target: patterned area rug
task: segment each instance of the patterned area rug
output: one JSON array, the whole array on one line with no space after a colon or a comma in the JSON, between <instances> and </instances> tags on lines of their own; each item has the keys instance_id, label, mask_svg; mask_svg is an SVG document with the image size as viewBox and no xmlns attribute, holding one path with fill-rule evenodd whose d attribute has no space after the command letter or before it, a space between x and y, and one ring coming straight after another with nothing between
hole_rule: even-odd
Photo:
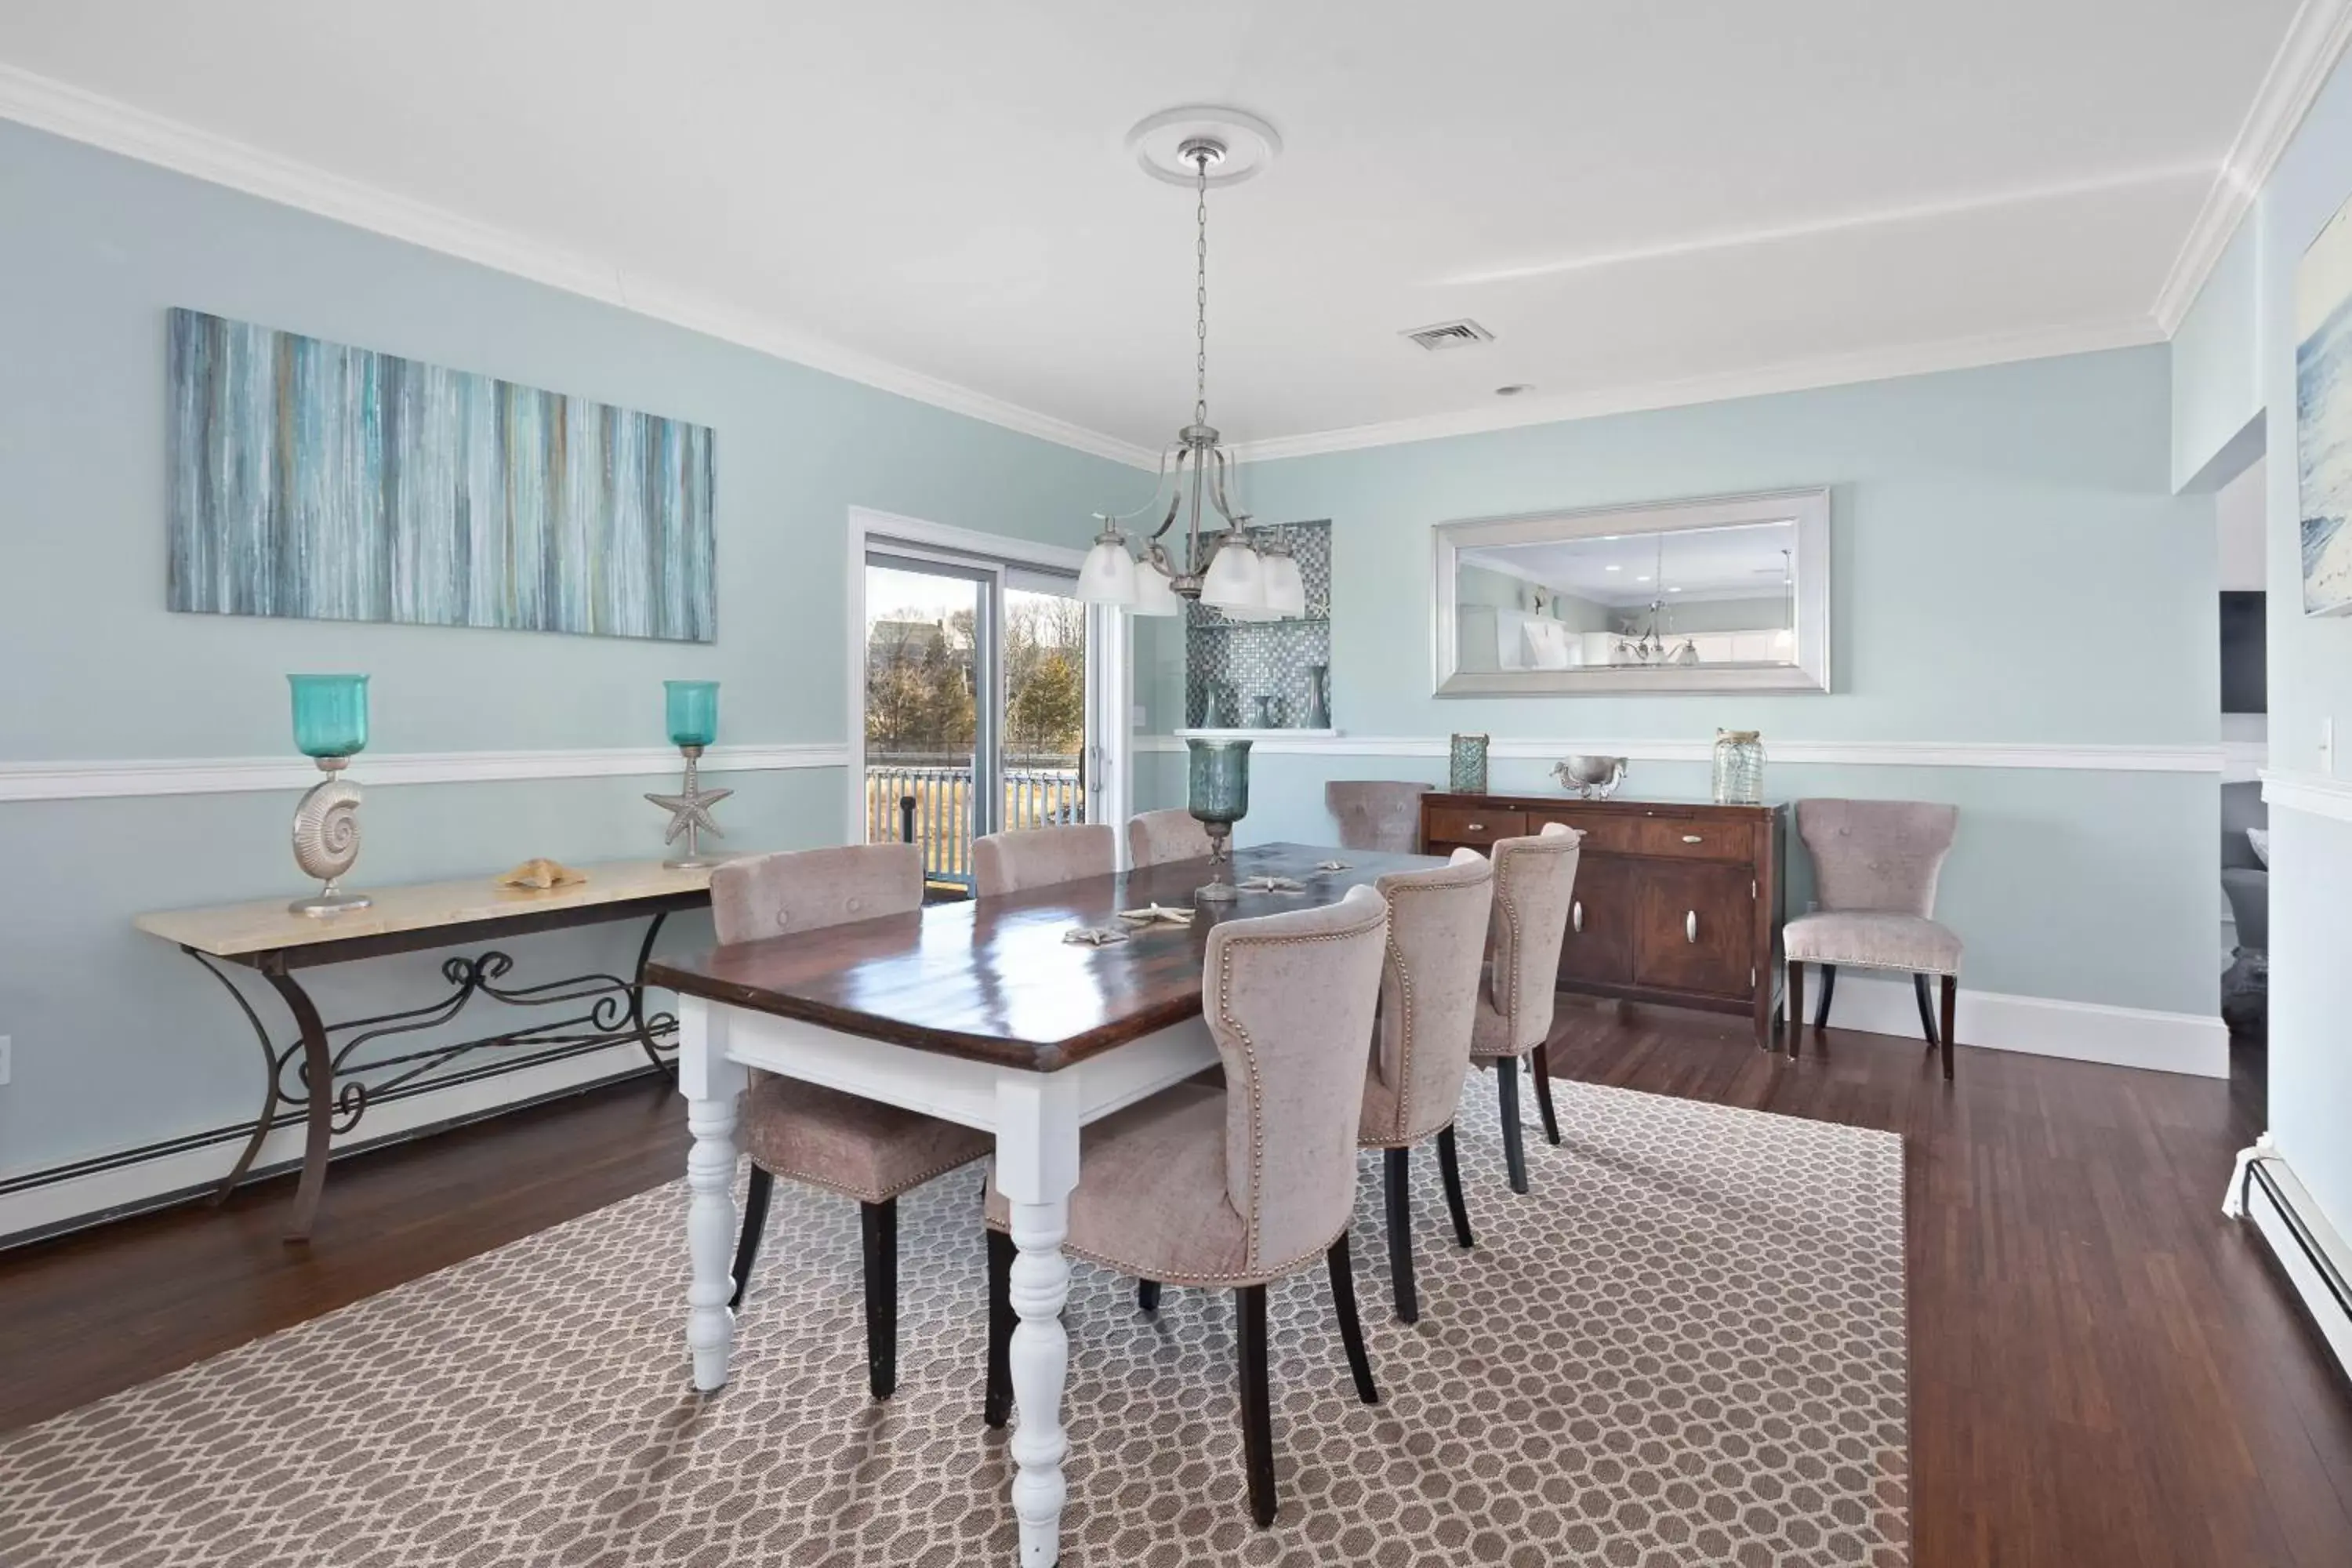
<instances>
[{"instance_id":1,"label":"patterned area rug","mask_svg":"<svg viewBox=\"0 0 2352 1568\"><path fill-rule=\"evenodd\" d=\"M1072 1288L1066 1564L1905 1564L1908 1552L1902 1142L1894 1135L1563 1083L1561 1149L1528 1131L1534 1194L1516 1199L1504 1184L1492 1085L1474 1076L1459 1125L1477 1249L1454 1247L1432 1154L1414 1158L1422 1322L1407 1329L1391 1312L1375 1157L1367 1155L1355 1233L1358 1285L1383 1405L1354 1401L1319 1268L1271 1291L1281 1516L1263 1533L1248 1522L1235 1405L1231 1297L1171 1288L1156 1321L1134 1310L1131 1283L1081 1264ZM782 1182L738 1344L733 1384L715 1399L690 1392L683 1344L683 1183L655 1191L0 1440L0 1563L104 1568L194 1563L464 1568L475 1565L989 1564L1013 1561L1005 1438L980 1422L984 1276L974 1173L960 1173L903 1201L899 1392L883 1405L865 1395L856 1205Z\"/></svg>"}]
</instances>

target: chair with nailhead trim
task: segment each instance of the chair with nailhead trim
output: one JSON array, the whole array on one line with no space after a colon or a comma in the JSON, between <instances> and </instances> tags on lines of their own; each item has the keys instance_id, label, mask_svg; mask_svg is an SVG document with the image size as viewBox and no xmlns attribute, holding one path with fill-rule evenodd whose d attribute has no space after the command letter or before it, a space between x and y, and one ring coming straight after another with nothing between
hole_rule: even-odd
<instances>
[{"instance_id":1,"label":"chair with nailhead trim","mask_svg":"<svg viewBox=\"0 0 2352 1568\"><path fill-rule=\"evenodd\" d=\"M1491 957L1474 1020L1471 1054L1474 1065L1496 1069L1507 1180L1516 1194L1528 1193L1517 1072L1522 1058L1529 1058L1545 1136L1554 1146L1561 1142L1550 1091L1547 1042L1555 1014L1558 966L1570 910L1582 833L1559 823L1549 823L1538 835L1499 839L1490 847L1496 874L1490 939Z\"/></svg>"},{"instance_id":2,"label":"chair with nailhead trim","mask_svg":"<svg viewBox=\"0 0 2352 1568\"><path fill-rule=\"evenodd\" d=\"M1459 848L1443 868L1381 876L1375 885L1391 910L1377 1026L1366 1072L1358 1146L1382 1151L1387 1233L1396 1315L1407 1324L1419 1321L1412 1234L1409 1163L1412 1148L1434 1138L1445 1196L1460 1247L1475 1246L1462 1188L1454 1123L1469 1062L1494 889L1494 866L1475 849Z\"/></svg>"},{"instance_id":3,"label":"chair with nailhead trim","mask_svg":"<svg viewBox=\"0 0 2352 1568\"><path fill-rule=\"evenodd\" d=\"M870 1391L876 1399L887 1399L895 1389L897 1326L897 1200L902 1194L988 1154L993 1140L985 1132L803 1081L754 1070L742 1100L741 1133L752 1164L729 1307L740 1306L759 1249L777 1173L857 1199L861 1205L866 1326ZM920 910L925 885L919 848L907 844L877 844L774 854L726 863L712 872L710 893L717 939L731 944Z\"/></svg>"},{"instance_id":4,"label":"chair with nailhead trim","mask_svg":"<svg viewBox=\"0 0 2352 1568\"><path fill-rule=\"evenodd\" d=\"M1374 888L1357 887L1337 904L1217 924L1206 936L1202 1015L1223 1060L1223 1087L1190 1080L1104 1118L1083 1130L1078 1182L1071 1195L1065 1248L1072 1255L1149 1281L1235 1290L1243 1443L1254 1519L1270 1525L1276 1510L1268 1370L1266 1283L1326 1261L1341 1336L1360 1399L1379 1402L1356 1310L1348 1236L1355 1192L1360 1093L1334 1089L1363 1082L1362 1058L1373 1026L1389 921L1388 906ZM992 1239L989 1385L992 1417L1009 1376L1009 1206L991 1182L986 1207Z\"/></svg>"}]
</instances>

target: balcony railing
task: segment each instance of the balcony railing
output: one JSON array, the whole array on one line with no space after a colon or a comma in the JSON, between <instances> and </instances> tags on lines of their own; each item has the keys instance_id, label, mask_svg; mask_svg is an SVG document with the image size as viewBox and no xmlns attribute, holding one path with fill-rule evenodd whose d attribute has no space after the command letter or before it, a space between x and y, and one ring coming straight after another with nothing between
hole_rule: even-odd
<instances>
[{"instance_id":1,"label":"balcony railing","mask_svg":"<svg viewBox=\"0 0 2352 1568\"><path fill-rule=\"evenodd\" d=\"M866 768L866 842L898 841L910 836L921 847L926 881L971 890L971 796L973 771L969 763L888 763ZM1002 774L1003 827L1014 829L1071 824L1085 821L1084 786L1075 758L1064 763L1008 764Z\"/></svg>"}]
</instances>

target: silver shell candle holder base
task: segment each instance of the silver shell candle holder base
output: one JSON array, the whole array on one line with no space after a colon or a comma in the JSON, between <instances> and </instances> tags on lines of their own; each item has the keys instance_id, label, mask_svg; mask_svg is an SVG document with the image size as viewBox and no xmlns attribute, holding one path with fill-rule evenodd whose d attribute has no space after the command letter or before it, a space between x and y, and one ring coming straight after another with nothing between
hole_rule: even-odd
<instances>
[{"instance_id":1,"label":"silver shell candle holder base","mask_svg":"<svg viewBox=\"0 0 2352 1568\"><path fill-rule=\"evenodd\" d=\"M358 785L342 775L349 758L338 756L313 759L325 777L305 793L293 816L291 833L291 848L300 870L326 884L319 893L289 902L289 912L322 918L373 903L366 895L341 891L338 882L355 864L362 840L357 813L363 795Z\"/></svg>"},{"instance_id":2,"label":"silver shell candle holder base","mask_svg":"<svg viewBox=\"0 0 2352 1568\"><path fill-rule=\"evenodd\" d=\"M289 912L314 917L326 917L350 910L372 907L373 900L366 894L341 892L335 882L330 880L317 896L292 900L288 906Z\"/></svg>"}]
</instances>

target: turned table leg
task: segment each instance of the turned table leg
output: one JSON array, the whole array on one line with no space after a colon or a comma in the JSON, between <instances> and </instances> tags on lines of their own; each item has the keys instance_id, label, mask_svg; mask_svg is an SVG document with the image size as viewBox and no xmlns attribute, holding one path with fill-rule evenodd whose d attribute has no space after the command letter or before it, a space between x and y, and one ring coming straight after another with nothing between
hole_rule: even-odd
<instances>
[{"instance_id":1,"label":"turned table leg","mask_svg":"<svg viewBox=\"0 0 2352 1568\"><path fill-rule=\"evenodd\" d=\"M732 1187L736 1165L735 1132L739 1098L749 1078L744 1068L726 1056L724 1015L715 1014L699 997L681 998L678 1080L694 1141L687 1158L690 1195L687 1224L691 1266L685 1338L692 1357L694 1387L709 1393L727 1384L735 1316L729 1304L735 1291L730 1266L737 1237Z\"/></svg>"},{"instance_id":2,"label":"turned table leg","mask_svg":"<svg viewBox=\"0 0 2352 1568\"><path fill-rule=\"evenodd\" d=\"M1012 1237L1016 1248L1009 1290L1017 1320L1008 1352L1017 1422L1009 1446L1017 1468L1012 1489L1023 1568L1051 1568L1059 1560L1060 1522L1067 1494L1062 1466L1068 1446L1060 1414L1067 1371L1068 1341L1060 1316L1067 1298L1071 1269L1062 1249L1067 1228L1068 1197L1078 1178L1078 1109L1074 1074L1007 1073L998 1083L996 1184L1009 1202Z\"/></svg>"}]
</instances>

